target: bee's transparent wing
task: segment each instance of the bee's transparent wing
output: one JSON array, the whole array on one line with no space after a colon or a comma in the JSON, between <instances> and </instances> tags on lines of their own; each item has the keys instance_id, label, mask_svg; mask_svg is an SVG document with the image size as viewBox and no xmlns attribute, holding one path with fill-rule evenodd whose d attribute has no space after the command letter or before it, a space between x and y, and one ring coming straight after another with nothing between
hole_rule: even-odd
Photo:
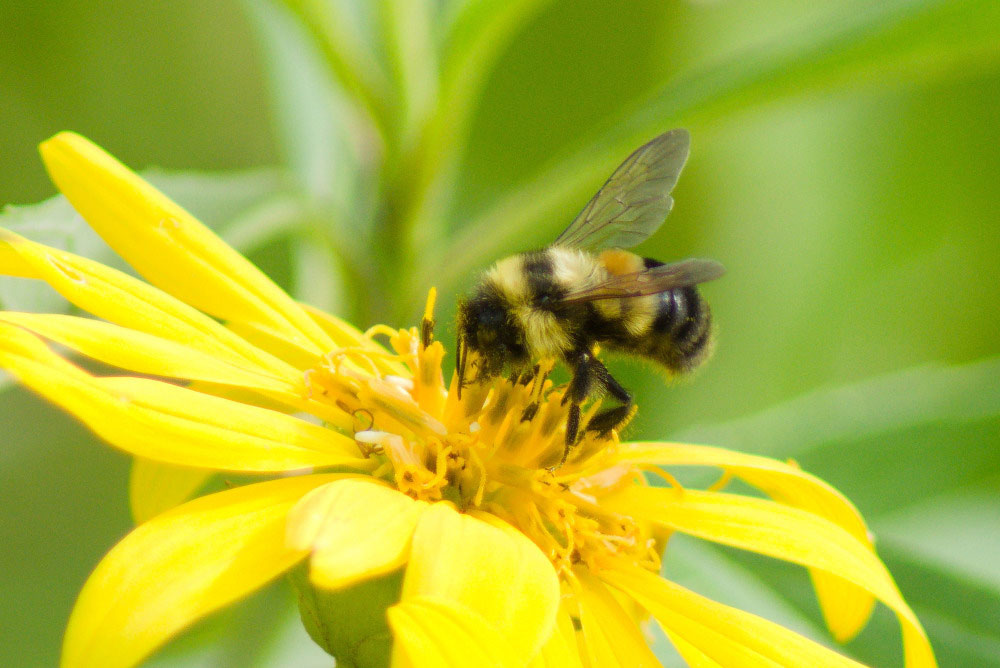
<instances>
[{"instance_id":1,"label":"bee's transparent wing","mask_svg":"<svg viewBox=\"0 0 1000 668\"><path fill-rule=\"evenodd\" d=\"M589 250L599 250L609 248L629 248L643 241L657 230L671 210L673 202L670 193L675 185L688 156L690 140L688 130L674 129L655 138L632 153L616 170L562 234L552 244Z\"/></svg>"},{"instance_id":2,"label":"bee's transparent wing","mask_svg":"<svg viewBox=\"0 0 1000 668\"><path fill-rule=\"evenodd\" d=\"M617 298L633 298L690 286L715 279L723 275L725 271L723 266L716 261L703 259L688 259L679 262L657 266L639 272L610 276L605 282L569 292L558 301L562 304Z\"/></svg>"}]
</instances>

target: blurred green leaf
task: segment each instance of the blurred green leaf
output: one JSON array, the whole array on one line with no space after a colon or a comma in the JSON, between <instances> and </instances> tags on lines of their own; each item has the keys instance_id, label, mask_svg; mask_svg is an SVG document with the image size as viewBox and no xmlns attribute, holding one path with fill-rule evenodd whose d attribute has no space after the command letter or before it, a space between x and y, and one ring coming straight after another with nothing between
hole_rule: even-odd
<instances>
[{"instance_id":1,"label":"blurred green leaf","mask_svg":"<svg viewBox=\"0 0 1000 668\"><path fill-rule=\"evenodd\" d=\"M146 668L192 668L220 666L240 666L246 668L257 666L295 666L303 668L330 668L332 659L310 640L302 626L294 601L294 596L286 579L282 578L242 601L203 620L171 641L151 658L142 665Z\"/></svg>"},{"instance_id":2,"label":"blurred green leaf","mask_svg":"<svg viewBox=\"0 0 1000 668\"><path fill-rule=\"evenodd\" d=\"M958 366L937 365L915 368L831 390L814 392L761 413L721 425L691 429L681 434L682 440L706 442L795 457L805 470L821 475L858 505L874 532L877 549L925 626L943 665L998 666L1000 641L1000 563L993 557L1000 552L1000 393L1000 358L990 359ZM898 661L897 623L881 609L870 625L849 647L868 665L891 665ZM816 604L801 585L801 575L761 557L739 554L737 560L775 590L786 592L793 606L812 615Z\"/></svg>"},{"instance_id":3,"label":"blurred green leaf","mask_svg":"<svg viewBox=\"0 0 1000 668\"><path fill-rule=\"evenodd\" d=\"M817 620L811 619L789 602L782 592L759 580L754 573L729 556L734 552L722 549L694 538L678 534L671 537L667 551L663 571L665 576L706 597L769 619L820 643L831 645L828 634Z\"/></svg>"},{"instance_id":4,"label":"blurred green leaf","mask_svg":"<svg viewBox=\"0 0 1000 668\"><path fill-rule=\"evenodd\" d=\"M292 251L293 277L293 285L292 292L297 299L322 309L328 312L341 314L349 312L351 307L349 296L344 293L346 289L340 276L344 273L337 263L338 253L332 252L329 244L324 242L320 235L303 234L295 238Z\"/></svg>"},{"instance_id":5,"label":"blurred green leaf","mask_svg":"<svg viewBox=\"0 0 1000 668\"><path fill-rule=\"evenodd\" d=\"M996 67L1000 59L1000 5L989 0L896 0L860 8L854 6L816 19L811 28L790 32L781 38L672 79L644 101L610 123L602 134L580 140L576 150L550 162L540 174L522 184L466 225L453 244L462 250L462 261L449 264L443 274L438 266L433 269L438 284L447 285L474 267L498 255L515 240L524 238L539 221L562 216L572 207L581 205L622 158L651 136L677 124L706 124L724 114L790 95L801 95L848 84L855 86L898 85L904 72L908 83L938 79L944 74Z\"/></svg>"},{"instance_id":6,"label":"blurred green leaf","mask_svg":"<svg viewBox=\"0 0 1000 668\"><path fill-rule=\"evenodd\" d=\"M836 388L818 390L753 415L716 425L694 427L671 436L675 441L708 443L781 456L800 456L819 445L836 441L858 441L869 440L886 433L942 421L971 421L1000 416L1000 358L991 358L977 362L953 366L938 364L928 365L889 374Z\"/></svg>"},{"instance_id":7,"label":"blurred green leaf","mask_svg":"<svg viewBox=\"0 0 1000 668\"><path fill-rule=\"evenodd\" d=\"M438 92L438 60L432 33L433 3L408 0L379 0L377 13L386 50L393 83L393 89L397 91L399 127L396 133L401 139L403 150L419 139L418 135L435 103Z\"/></svg>"},{"instance_id":8,"label":"blurred green leaf","mask_svg":"<svg viewBox=\"0 0 1000 668\"><path fill-rule=\"evenodd\" d=\"M282 173L277 170L261 169L242 172L206 174L152 169L142 173L146 179L185 208L242 252L253 251L301 224L306 215L299 200L291 194ZM6 208L0 215L0 225L34 241L72 252L123 270L128 268L84 221L60 194L39 204ZM0 277L0 305L7 309L49 312L66 312L70 307L60 296L39 281Z\"/></svg>"},{"instance_id":9,"label":"blurred green leaf","mask_svg":"<svg viewBox=\"0 0 1000 668\"><path fill-rule=\"evenodd\" d=\"M929 568L936 568L979 583L997 596L993 609L1000 607L1000 559L995 558L1000 552L1000 478L993 475L977 485L959 486L942 494L927 497L922 494L914 495L915 502L880 515L874 523L880 544L886 543L895 552L921 561ZM1000 638L1000 625L985 625L996 637ZM999 612L982 618L993 621L1000 620Z\"/></svg>"},{"instance_id":10,"label":"blurred green leaf","mask_svg":"<svg viewBox=\"0 0 1000 668\"><path fill-rule=\"evenodd\" d=\"M0 214L0 226L38 242L104 262L112 262L115 256L111 250L83 220L62 196L57 196L38 204L25 206L8 206ZM68 309L68 304L57 294L39 281L27 279L0 277L0 306L8 310L62 312Z\"/></svg>"},{"instance_id":11,"label":"blurred green leaf","mask_svg":"<svg viewBox=\"0 0 1000 668\"><path fill-rule=\"evenodd\" d=\"M450 191L458 186L457 170L467 139L471 117L492 69L503 50L530 19L539 13L551 0L485 0L463 3L447 26L441 45L440 90L433 116L426 127L417 169L419 173L412 186L415 190L411 226L414 247L418 249L429 243L440 243L444 221L442 212L450 202Z\"/></svg>"},{"instance_id":12,"label":"blurred green leaf","mask_svg":"<svg viewBox=\"0 0 1000 668\"><path fill-rule=\"evenodd\" d=\"M355 111L350 108L341 89L335 84L314 42L309 39L305 27L283 6L271 0L242 0L246 10L258 32L269 82L271 106L284 162L295 176L300 187L317 203L330 203L342 210L351 210L362 175L357 145L351 141L351 134L360 122Z\"/></svg>"},{"instance_id":13,"label":"blurred green leaf","mask_svg":"<svg viewBox=\"0 0 1000 668\"><path fill-rule=\"evenodd\" d=\"M343 10L339 3L323 0L280 0L304 25L322 54L327 68L337 79L343 88L369 116L378 134L383 141L391 139L396 111L392 91L372 46L366 44L358 27Z\"/></svg>"},{"instance_id":14,"label":"blurred green leaf","mask_svg":"<svg viewBox=\"0 0 1000 668\"><path fill-rule=\"evenodd\" d=\"M971 578L955 565L935 559L927 559L922 550L914 550L907 544L898 543L894 540L881 540L879 549L912 607L935 644L940 666L972 666L994 668L1000 665L1000 583L995 579L991 582ZM979 553L969 544L949 543L955 553L964 552L985 562L996 562L996 551ZM963 513L950 516L950 523L961 524L966 517ZM997 516L998 509L995 502L985 506ZM943 536L932 540L946 542L954 536ZM998 527L993 525L994 539Z\"/></svg>"}]
</instances>

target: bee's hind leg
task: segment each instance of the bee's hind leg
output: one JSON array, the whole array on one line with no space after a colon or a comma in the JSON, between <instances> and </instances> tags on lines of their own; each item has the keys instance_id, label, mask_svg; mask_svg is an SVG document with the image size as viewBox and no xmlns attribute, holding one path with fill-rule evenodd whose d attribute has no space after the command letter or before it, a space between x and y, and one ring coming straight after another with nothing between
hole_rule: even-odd
<instances>
[{"instance_id":1,"label":"bee's hind leg","mask_svg":"<svg viewBox=\"0 0 1000 668\"><path fill-rule=\"evenodd\" d=\"M595 431L602 435L608 434L611 430L619 428L629 421L634 413L634 402L631 393L613 378L603 364L594 357L590 363L595 383L603 387L605 391L621 403L621 405L601 412L594 416L587 424L585 431Z\"/></svg>"}]
</instances>

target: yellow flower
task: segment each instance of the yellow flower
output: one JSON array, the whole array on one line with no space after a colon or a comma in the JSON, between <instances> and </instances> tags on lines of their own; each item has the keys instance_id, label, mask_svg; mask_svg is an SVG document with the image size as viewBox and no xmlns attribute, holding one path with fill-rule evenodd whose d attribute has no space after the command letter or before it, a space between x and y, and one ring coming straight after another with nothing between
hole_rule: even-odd
<instances>
[{"instance_id":1,"label":"yellow flower","mask_svg":"<svg viewBox=\"0 0 1000 668\"><path fill-rule=\"evenodd\" d=\"M137 457L130 491L139 526L107 554L83 587L65 634L62 663L69 668L134 666L187 624L249 593L304 560L315 591L335 591L402 571L399 599L387 611L394 666L658 666L637 625L651 614L691 666L851 666L857 663L762 618L710 601L660 576L660 559L670 534L677 531L808 567L829 629L842 642L865 626L877 599L900 619L907 668L936 665L926 635L874 551L865 525L850 503L829 486L789 464L712 447L661 443L623 443L589 434L561 465L566 411L546 372L465 389L460 399L441 371L444 348L433 339L431 304L420 329L359 331L334 317L297 303L195 219L87 140L65 132L42 144L43 157L56 185L95 229L148 283L88 260L0 230L0 272L45 281L75 305L99 318L7 312L0 314L0 364L35 391L67 410L111 444ZM717 466L724 476L709 490L682 489L661 467ZM270 474L271 479L188 500L214 472ZM93 375L55 354L44 340L143 377ZM730 478L739 478L765 493L771 500L720 491ZM649 486L643 473L661 477L669 486ZM388 350L372 340L386 334Z\"/></svg>"}]
</instances>

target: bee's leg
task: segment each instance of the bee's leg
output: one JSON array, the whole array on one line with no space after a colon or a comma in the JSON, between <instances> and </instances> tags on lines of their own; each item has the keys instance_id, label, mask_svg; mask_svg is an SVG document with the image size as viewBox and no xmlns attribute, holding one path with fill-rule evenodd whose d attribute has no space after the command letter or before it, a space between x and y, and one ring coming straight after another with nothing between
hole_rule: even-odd
<instances>
[{"instance_id":1,"label":"bee's leg","mask_svg":"<svg viewBox=\"0 0 1000 668\"><path fill-rule=\"evenodd\" d=\"M573 376L570 382L563 399L563 403L570 402L569 414L567 420L565 437L566 451L564 459L570 448L576 441L579 429L580 415L580 405L590 394L594 385L593 362L597 361L589 351L583 350L567 355L566 360L573 372Z\"/></svg>"},{"instance_id":2,"label":"bee's leg","mask_svg":"<svg viewBox=\"0 0 1000 668\"><path fill-rule=\"evenodd\" d=\"M585 431L595 431L603 435L619 427L630 419L634 410L633 396L611 376L604 365L594 357L590 363L591 372L595 382L623 405L603 411L594 416L586 426Z\"/></svg>"},{"instance_id":3,"label":"bee's leg","mask_svg":"<svg viewBox=\"0 0 1000 668\"><path fill-rule=\"evenodd\" d=\"M564 462L571 447L575 442L579 430L580 414L580 408L579 404L574 403L570 405L566 424L565 443L565 449L563 457Z\"/></svg>"}]
</instances>

